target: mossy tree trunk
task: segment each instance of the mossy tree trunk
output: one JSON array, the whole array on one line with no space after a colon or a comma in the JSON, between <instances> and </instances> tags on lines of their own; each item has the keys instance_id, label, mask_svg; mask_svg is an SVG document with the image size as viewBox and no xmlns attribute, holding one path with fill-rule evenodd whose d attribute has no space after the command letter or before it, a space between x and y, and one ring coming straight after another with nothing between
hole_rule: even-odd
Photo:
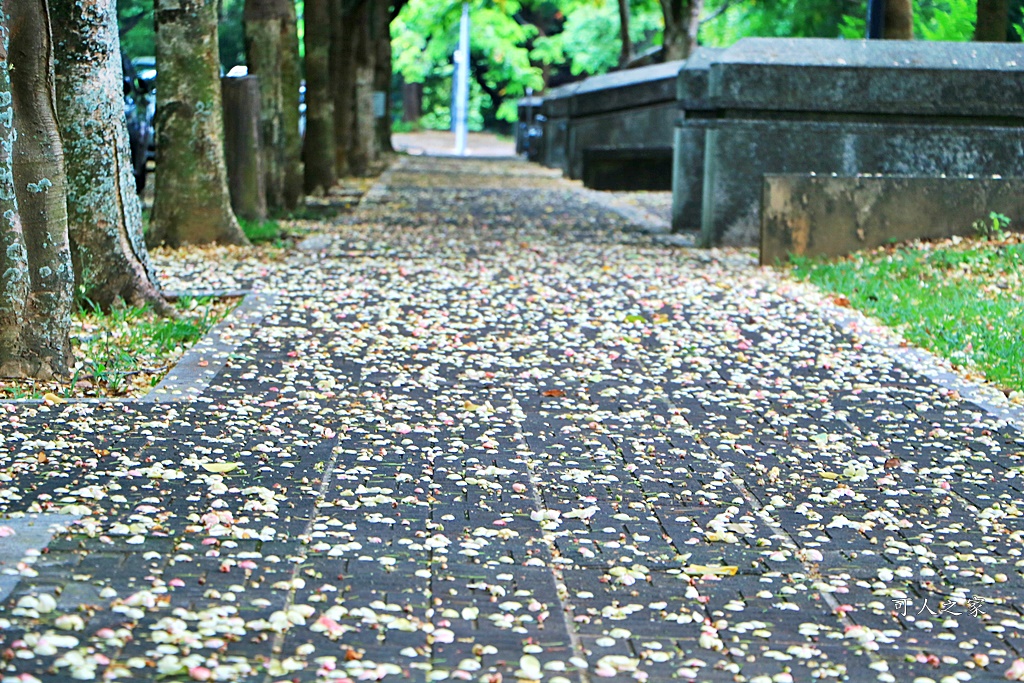
<instances>
[{"instance_id":1,"label":"mossy tree trunk","mask_svg":"<svg viewBox=\"0 0 1024 683\"><path fill-rule=\"evenodd\" d=\"M886 0L885 6L883 35L884 39L903 40L913 40L914 36L913 27L913 0Z\"/></svg>"},{"instance_id":2,"label":"mossy tree trunk","mask_svg":"<svg viewBox=\"0 0 1024 683\"><path fill-rule=\"evenodd\" d=\"M351 151L355 134L355 122L356 38L358 31L356 9L369 0L332 0L330 60L330 70L333 80L334 117L336 162L336 172L340 177L351 173Z\"/></svg>"},{"instance_id":3,"label":"mossy tree trunk","mask_svg":"<svg viewBox=\"0 0 1024 683\"><path fill-rule=\"evenodd\" d=\"M4 248L0 258L0 375L43 379L68 376L72 357L69 334L74 282L67 226L66 185L62 147L55 114L54 63L51 11L47 0L1 0L0 5L0 56L3 75L0 79L0 204L4 212L0 224L0 241Z\"/></svg>"},{"instance_id":4,"label":"mossy tree trunk","mask_svg":"<svg viewBox=\"0 0 1024 683\"><path fill-rule=\"evenodd\" d=\"M175 246L190 243L248 244L230 206L223 149L223 128L217 29L217 0L155 0L158 102L156 121L158 165L155 187L155 198L149 243Z\"/></svg>"},{"instance_id":5,"label":"mossy tree trunk","mask_svg":"<svg viewBox=\"0 0 1024 683\"><path fill-rule=\"evenodd\" d=\"M375 91L384 93L385 103L385 115L376 119L377 152L394 152L392 141L392 88L393 72L390 24L394 14L388 2L379 1L375 3L377 10L377 20L375 24L376 32L374 37L376 46L374 85Z\"/></svg>"},{"instance_id":6,"label":"mossy tree trunk","mask_svg":"<svg viewBox=\"0 0 1024 683\"><path fill-rule=\"evenodd\" d=\"M161 295L152 274L143 237L141 205L135 189L124 110L122 66L114 0L51 0L53 15L60 18L53 26L56 51L56 92L68 185L67 198L69 236L78 294L106 310L120 300L136 306L149 304L161 314L170 315L174 312Z\"/></svg>"},{"instance_id":7,"label":"mossy tree trunk","mask_svg":"<svg viewBox=\"0 0 1024 683\"><path fill-rule=\"evenodd\" d=\"M977 7L977 19L974 39L978 41L991 42L1002 42L1007 40L1009 26L1010 6L1009 0L978 0Z\"/></svg>"},{"instance_id":8,"label":"mossy tree trunk","mask_svg":"<svg viewBox=\"0 0 1024 683\"><path fill-rule=\"evenodd\" d=\"M300 90L302 82L302 66L300 61L295 4L292 0L285 2L286 12L280 26L281 32L282 58L281 62L283 147L284 203L287 210L295 210L304 200L303 180L302 139L299 125L300 119Z\"/></svg>"},{"instance_id":9,"label":"mossy tree trunk","mask_svg":"<svg viewBox=\"0 0 1024 683\"><path fill-rule=\"evenodd\" d=\"M670 61L686 59L697 45L697 35L700 25L700 15L703 9L704 0L660 0L664 19L663 48L663 61Z\"/></svg>"},{"instance_id":10,"label":"mossy tree trunk","mask_svg":"<svg viewBox=\"0 0 1024 683\"><path fill-rule=\"evenodd\" d=\"M244 15L245 45L246 60L249 73L258 76L261 93L261 111L266 199L269 211L280 212L285 206L285 154L283 118L284 97L282 73L284 47L282 43L283 32L281 26L287 13L287 6L291 0L245 0Z\"/></svg>"},{"instance_id":11,"label":"mossy tree trunk","mask_svg":"<svg viewBox=\"0 0 1024 683\"><path fill-rule=\"evenodd\" d=\"M13 149L15 137L9 58L9 30L6 4L12 0L0 1L0 376L25 375L23 334L30 287L26 242L18 209L13 164Z\"/></svg>"},{"instance_id":12,"label":"mossy tree trunk","mask_svg":"<svg viewBox=\"0 0 1024 683\"><path fill-rule=\"evenodd\" d=\"M354 136L351 144L350 167L352 173L357 176L364 176L370 173L370 166L379 158L373 100L374 78L377 51L375 37L379 29L376 25L378 17L375 7L376 2L370 0L361 5L352 17L356 25L355 48L355 92L354 96L355 112Z\"/></svg>"},{"instance_id":13,"label":"mossy tree trunk","mask_svg":"<svg viewBox=\"0 0 1024 683\"><path fill-rule=\"evenodd\" d=\"M304 179L305 190L310 193L324 193L332 187L336 180L336 159L334 118L335 114L333 94L331 88L330 56L331 34L331 0L306 0L304 6L305 31L304 35L306 78L306 129L303 143Z\"/></svg>"}]
</instances>

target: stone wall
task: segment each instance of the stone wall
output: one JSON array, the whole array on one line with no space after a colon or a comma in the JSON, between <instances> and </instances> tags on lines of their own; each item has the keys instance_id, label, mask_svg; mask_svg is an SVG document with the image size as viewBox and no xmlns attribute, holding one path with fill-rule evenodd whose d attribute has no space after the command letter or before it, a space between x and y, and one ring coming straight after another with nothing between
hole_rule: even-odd
<instances>
[{"instance_id":1,"label":"stone wall","mask_svg":"<svg viewBox=\"0 0 1024 683\"><path fill-rule=\"evenodd\" d=\"M997 212L1010 218L1010 228L1024 227L1024 179L976 178L931 178L884 176L822 176L771 174L764 176L762 196L760 235L760 263L765 266L787 261L791 255L832 257L881 246L894 240L933 239L976 234L975 221L991 223L990 212Z\"/></svg>"}]
</instances>

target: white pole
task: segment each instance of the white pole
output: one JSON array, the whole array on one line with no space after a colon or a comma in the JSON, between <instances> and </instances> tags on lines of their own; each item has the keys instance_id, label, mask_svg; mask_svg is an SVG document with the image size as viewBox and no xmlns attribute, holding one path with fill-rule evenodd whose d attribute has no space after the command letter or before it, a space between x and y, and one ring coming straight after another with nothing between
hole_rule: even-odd
<instances>
[{"instance_id":1,"label":"white pole","mask_svg":"<svg viewBox=\"0 0 1024 683\"><path fill-rule=\"evenodd\" d=\"M456 80L455 117L456 155L466 155L467 124L469 99L469 60L470 54L469 33L470 29L469 10L469 4L464 2L462 8L459 49L456 54Z\"/></svg>"}]
</instances>

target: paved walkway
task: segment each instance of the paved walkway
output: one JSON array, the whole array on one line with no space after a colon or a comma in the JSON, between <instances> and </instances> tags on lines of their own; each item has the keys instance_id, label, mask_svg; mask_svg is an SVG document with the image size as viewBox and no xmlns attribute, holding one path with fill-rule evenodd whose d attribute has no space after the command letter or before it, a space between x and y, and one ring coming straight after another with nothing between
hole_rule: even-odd
<instances>
[{"instance_id":1,"label":"paved walkway","mask_svg":"<svg viewBox=\"0 0 1024 683\"><path fill-rule=\"evenodd\" d=\"M395 149L413 155L426 155L451 156L455 154L455 137L454 132L427 130L393 134L393 144ZM514 138L481 132L472 132L467 135L467 155L474 157L512 157L516 155Z\"/></svg>"},{"instance_id":2,"label":"paved walkway","mask_svg":"<svg viewBox=\"0 0 1024 683\"><path fill-rule=\"evenodd\" d=\"M825 320L821 308L743 252L703 252L659 246L573 186L524 163L412 158L386 175L387 186L294 255L268 264L238 260L229 249L189 261L171 288L257 287L264 296L247 313L259 326L220 331L238 345L203 362L227 362L195 400L47 406L0 405L0 592L12 591L0 611L2 682L79 679L302 681L388 680L563 681L999 681L1024 650L1022 434Z\"/></svg>"}]
</instances>

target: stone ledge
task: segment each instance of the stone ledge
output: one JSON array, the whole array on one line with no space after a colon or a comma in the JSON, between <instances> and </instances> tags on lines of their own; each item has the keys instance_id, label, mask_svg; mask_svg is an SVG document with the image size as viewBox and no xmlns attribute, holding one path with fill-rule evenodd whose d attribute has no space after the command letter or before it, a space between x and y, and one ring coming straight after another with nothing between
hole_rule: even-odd
<instances>
[{"instance_id":1,"label":"stone ledge","mask_svg":"<svg viewBox=\"0 0 1024 683\"><path fill-rule=\"evenodd\" d=\"M760 264L767 265L788 261L791 255L832 257L881 246L890 242L918 239L936 239L974 234L974 221L987 218L992 211L1009 216L1012 228L1019 228L1024 221L1024 178L931 178L881 175L869 176L845 176L790 174L766 174L764 178L761 212Z\"/></svg>"}]
</instances>

